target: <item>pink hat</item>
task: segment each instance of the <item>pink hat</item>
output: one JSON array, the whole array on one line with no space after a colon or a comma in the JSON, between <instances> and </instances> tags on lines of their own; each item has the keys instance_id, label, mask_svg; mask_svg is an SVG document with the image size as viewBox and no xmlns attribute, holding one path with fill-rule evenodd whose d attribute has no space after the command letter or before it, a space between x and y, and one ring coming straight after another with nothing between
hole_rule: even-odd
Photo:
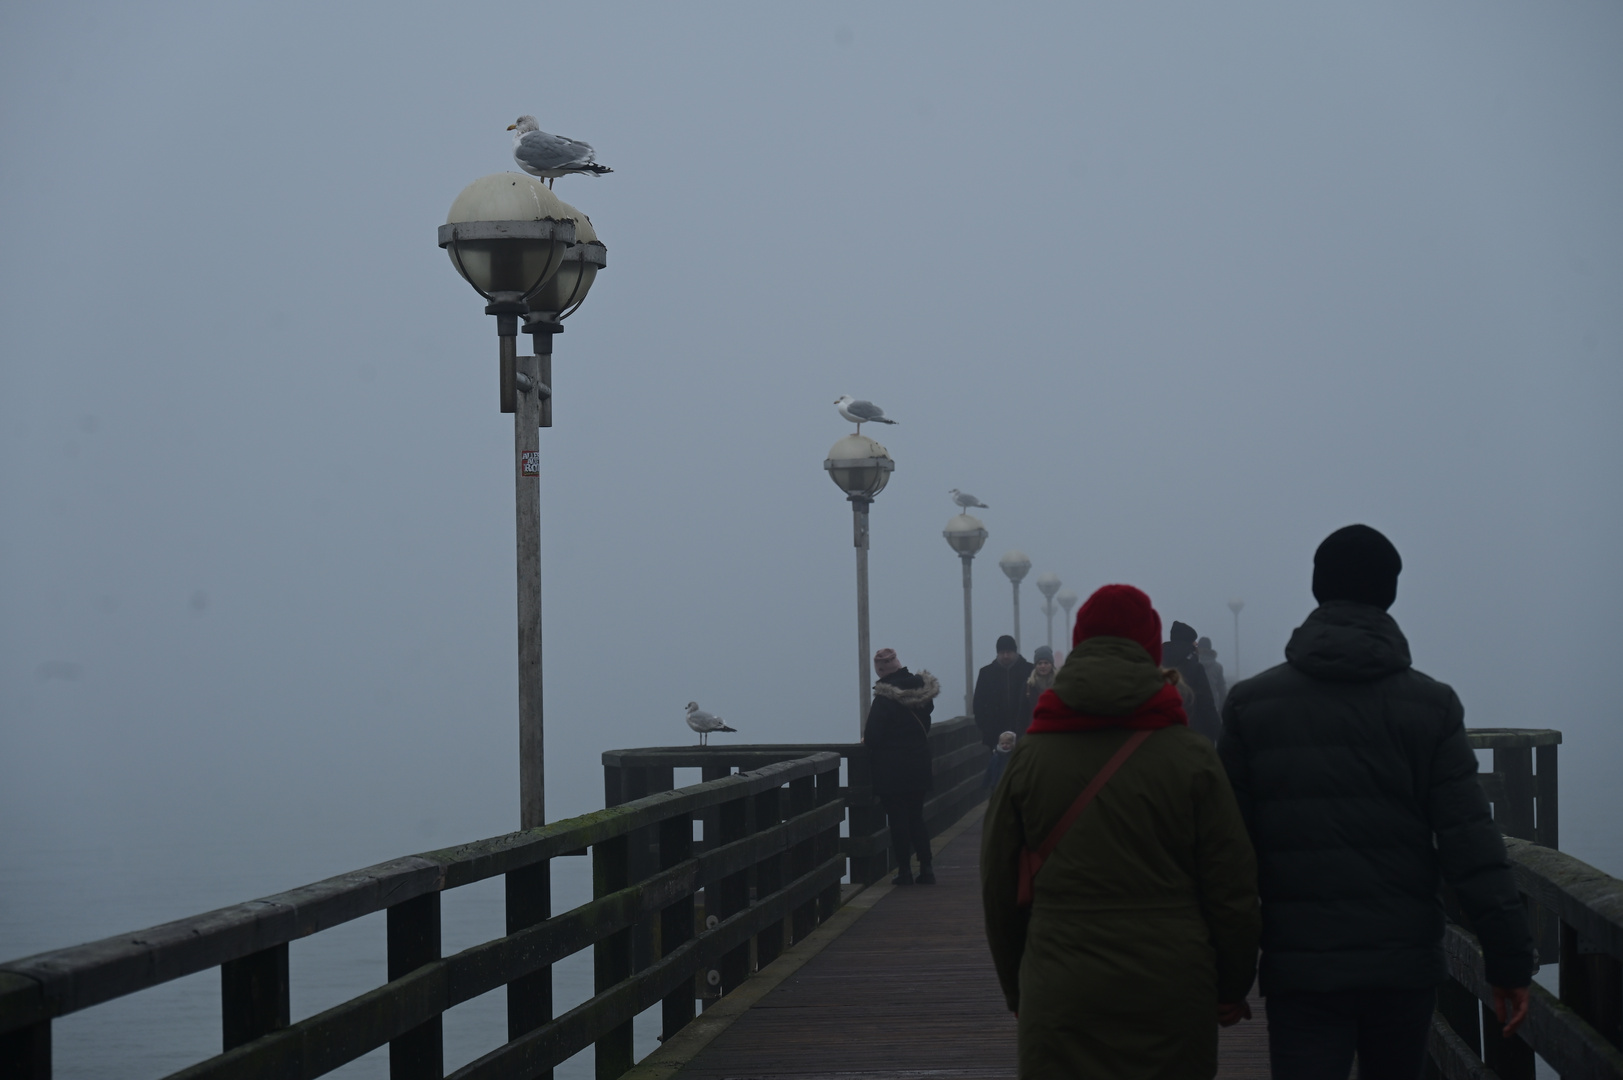
<instances>
[{"instance_id":1,"label":"pink hat","mask_svg":"<svg viewBox=\"0 0 1623 1080\"><path fill-rule=\"evenodd\" d=\"M891 648L883 648L874 655L874 666L877 674L882 677L900 670L902 666L899 661L895 650Z\"/></svg>"}]
</instances>

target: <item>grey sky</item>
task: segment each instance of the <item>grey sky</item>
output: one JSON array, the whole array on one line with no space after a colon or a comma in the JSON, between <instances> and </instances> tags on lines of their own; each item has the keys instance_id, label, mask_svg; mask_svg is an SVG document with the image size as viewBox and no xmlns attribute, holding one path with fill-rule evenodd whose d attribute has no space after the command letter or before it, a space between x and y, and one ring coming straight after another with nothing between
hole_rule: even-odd
<instances>
[{"instance_id":1,"label":"grey sky","mask_svg":"<svg viewBox=\"0 0 1623 1080\"><path fill-rule=\"evenodd\" d=\"M1622 872L1616 643L1623 334L1623 10L1612 4L1099 5L992 9L984 5L59 5L0 8L0 197L9 213L0 280L0 859L17 863L69 835L114 845L144 836L285 852L316 827L349 837L342 866L502 831L517 824L510 419L497 413L495 328L433 241L461 186L512 166L507 123L533 112L544 129L592 142L613 176L559 180L557 194L593 216L611 264L556 347L556 427L542 435L550 814L600 806L602 748L692 741L681 712L691 698L741 729L731 740L848 739L857 729L849 510L819 465L846 426L830 402L844 392L876 401L900 424L875 431L899 463L873 514L874 642L943 677L948 716L961 684L958 564L940 537L954 485L985 499L991 539L976 568L979 659L1010 620L997 555L1016 546L1083 595L1108 580L1134 582L1233 656L1227 599L1244 596L1244 671L1272 662L1308 609L1312 548L1334 527L1361 520L1388 532L1406 559L1395 611L1423 671L1456 684L1471 724L1562 727L1567 847ZM1038 596L1026 588L1026 649L1042 639Z\"/></svg>"}]
</instances>

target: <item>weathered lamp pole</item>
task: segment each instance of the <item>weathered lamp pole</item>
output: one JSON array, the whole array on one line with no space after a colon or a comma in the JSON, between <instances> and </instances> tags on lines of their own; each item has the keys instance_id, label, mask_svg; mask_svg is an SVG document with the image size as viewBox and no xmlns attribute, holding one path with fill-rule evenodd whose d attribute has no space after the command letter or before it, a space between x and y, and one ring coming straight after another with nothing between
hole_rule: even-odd
<instances>
[{"instance_id":1,"label":"weathered lamp pole","mask_svg":"<svg viewBox=\"0 0 1623 1080\"><path fill-rule=\"evenodd\" d=\"M1045 573L1036 579L1035 584L1040 593L1044 596L1045 602L1042 609L1047 619L1047 645L1051 652L1053 648L1052 620L1056 610L1054 602L1054 597L1061 585L1060 579L1054 573Z\"/></svg>"},{"instance_id":2,"label":"weathered lamp pole","mask_svg":"<svg viewBox=\"0 0 1623 1080\"><path fill-rule=\"evenodd\" d=\"M1020 583L1031 568L1031 561L1024 553L1017 550L1011 550L1003 555L999 562L1000 567L1011 582L1013 590L1013 636L1018 650L1020 646L1021 633L1020 604Z\"/></svg>"},{"instance_id":3,"label":"weathered lamp pole","mask_svg":"<svg viewBox=\"0 0 1623 1080\"><path fill-rule=\"evenodd\" d=\"M830 450L823 467L852 504L857 580L859 705L859 738L864 727L871 701L868 556L869 542L869 509L874 499L886 486L894 465L886 449L874 440L857 434L842 437Z\"/></svg>"},{"instance_id":4,"label":"weathered lamp pole","mask_svg":"<svg viewBox=\"0 0 1623 1080\"><path fill-rule=\"evenodd\" d=\"M964 715L973 717L974 671L972 606L972 560L985 543L989 533L977 517L961 513L950 519L942 534L952 549L959 554L961 560L964 601L964 633L965 691Z\"/></svg>"},{"instance_id":5,"label":"weathered lamp pole","mask_svg":"<svg viewBox=\"0 0 1623 1080\"><path fill-rule=\"evenodd\" d=\"M1065 643L1065 651L1069 653L1072 628L1071 612L1078 601L1078 595L1070 589L1063 589L1056 595L1055 599L1065 613L1065 621L1062 636Z\"/></svg>"},{"instance_id":6,"label":"weathered lamp pole","mask_svg":"<svg viewBox=\"0 0 1623 1080\"><path fill-rule=\"evenodd\" d=\"M1233 614L1234 620L1234 671L1233 678L1227 684L1231 686L1240 679L1240 649L1239 616L1245 604L1243 599L1235 598L1228 601L1228 606Z\"/></svg>"}]
</instances>

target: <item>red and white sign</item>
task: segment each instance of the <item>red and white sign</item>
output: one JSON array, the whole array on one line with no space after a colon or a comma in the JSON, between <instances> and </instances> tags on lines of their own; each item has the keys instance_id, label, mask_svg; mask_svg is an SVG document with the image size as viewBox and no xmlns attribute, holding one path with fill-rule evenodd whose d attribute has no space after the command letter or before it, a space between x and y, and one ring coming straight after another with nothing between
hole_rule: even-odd
<instances>
[{"instance_id":1,"label":"red and white sign","mask_svg":"<svg viewBox=\"0 0 1623 1080\"><path fill-rule=\"evenodd\" d=\"M520 452L519 461L519 476L524 477L540 477L540 455L539 451Z\"/></svg>"}]
</instances>

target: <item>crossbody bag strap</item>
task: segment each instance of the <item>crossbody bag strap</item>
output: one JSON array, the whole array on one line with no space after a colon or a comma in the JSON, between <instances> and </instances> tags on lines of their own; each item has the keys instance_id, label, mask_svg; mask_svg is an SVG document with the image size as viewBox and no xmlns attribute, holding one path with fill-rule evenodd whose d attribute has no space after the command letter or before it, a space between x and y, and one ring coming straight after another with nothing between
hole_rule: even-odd
<instances>
[{"instance_id":1,"label":"crossbody bag strap","mask_svg":"<svg viewBox=\"0 0 1623 1080\"><path fill-rule=\"evenodd\" d=\"M1046 861L1073 823L1115 773L1137 749L1153 734L1153 730L1143 730L1134 733L1117 751L1093 778L1054 827L1036 853L1039 864Z\"/></svg>"}]
</instances>

